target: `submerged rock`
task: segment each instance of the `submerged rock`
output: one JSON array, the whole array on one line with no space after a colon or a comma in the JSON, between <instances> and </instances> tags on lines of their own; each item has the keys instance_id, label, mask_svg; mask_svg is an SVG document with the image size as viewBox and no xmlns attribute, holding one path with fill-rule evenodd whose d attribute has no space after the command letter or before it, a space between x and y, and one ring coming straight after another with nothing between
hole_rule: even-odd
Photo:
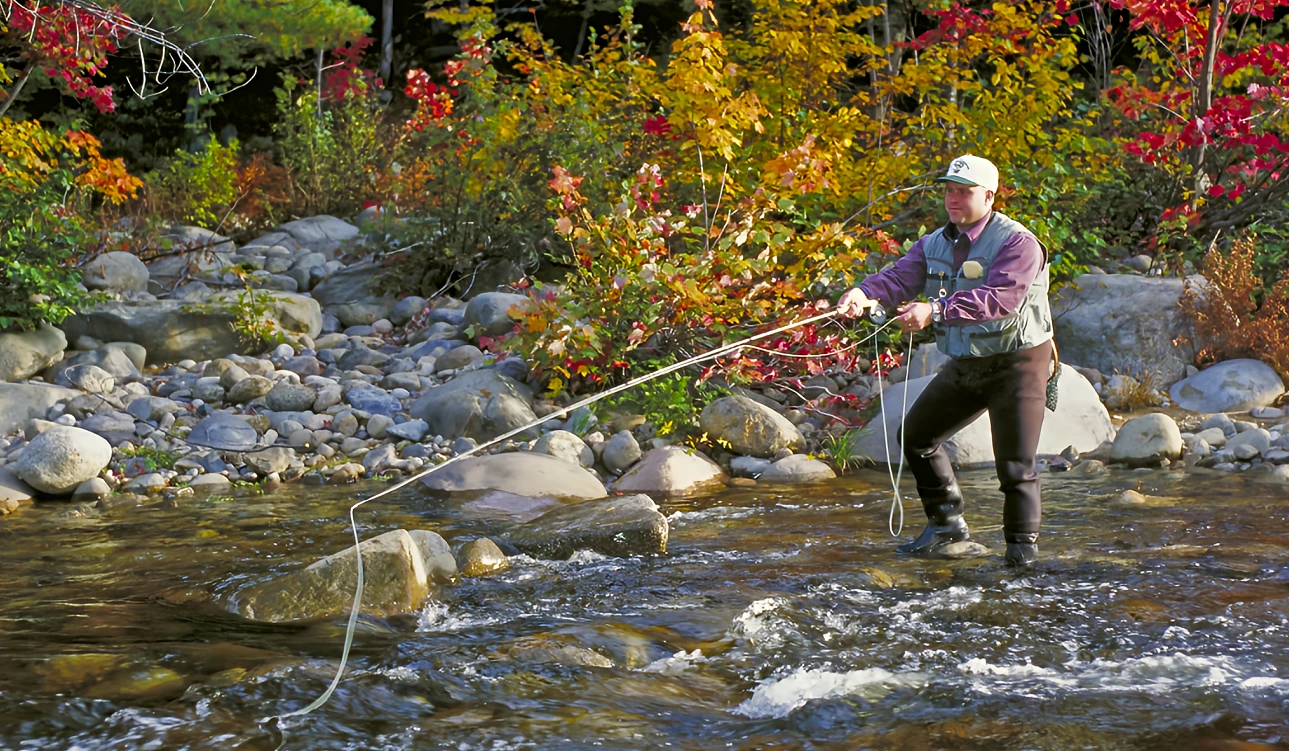
<instances>
[{"instance_id":1,"label":"submerged rock","mask_svg":"<svg viewBox=\"0 0 1289 751\"><path fill-rule=\"evenodd\" d=\"M643 494L570 504L548 512L508 533L505 540L523 552L541 558L566 559L579 550L588 550L611 556L626 556L666 552L669 529L668 523L652 499Z\"/></svg>"}]
</instances>

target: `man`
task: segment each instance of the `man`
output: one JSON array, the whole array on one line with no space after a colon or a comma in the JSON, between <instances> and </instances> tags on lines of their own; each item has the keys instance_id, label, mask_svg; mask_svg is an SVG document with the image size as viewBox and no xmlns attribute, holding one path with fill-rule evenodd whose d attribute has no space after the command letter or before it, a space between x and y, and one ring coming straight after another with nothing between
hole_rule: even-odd
<instances>
[{"instance_id":1,"label":"man","mask_svg":"<svg viewBox=\"0 0 1289 751\"><path fill-rule=\"evenodd\" d=\"M933 326L939 350L951 358L909 409L903 428L906 461L914 477L929 524L916 539L897 548L901 553L927 555L950 543L970 538L963 516L963 497L942 443L987 410L990 416L996 469L1004 499L1005 562L1021 568L1036 560L1042 505L1035 456L1044 415L1046 383L1053 364L1052 319L1048 302L1048 273L1045 248L1027 228L992 208L1000 179L996 165L985 159L967 154L953 161L941 182L945 182L944 204L950 223L918 240L901 260L841 295L837 312L856 317L880 303L889 309L899 303L897 323L905 333ZM924 293L929 302L907 302Z\"/></svg>"}]
</instances>

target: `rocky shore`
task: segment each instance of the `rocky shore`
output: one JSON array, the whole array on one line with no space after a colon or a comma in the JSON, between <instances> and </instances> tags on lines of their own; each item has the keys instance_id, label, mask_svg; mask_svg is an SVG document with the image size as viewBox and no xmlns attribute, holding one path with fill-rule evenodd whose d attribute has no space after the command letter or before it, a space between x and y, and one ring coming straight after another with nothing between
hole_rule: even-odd
<instances>
[{"instance_id":1,"label":"rocky shore","mask_svg":"<svg viewBox=\"0 0 1289 751\"><path fill-rule=\"evenodd\" d=\"M884 398L886 432L877 419L855 444L853 459L896 460L899 405L912 402L944 360L931 344L882 381L856 373L830 373L806 380L804 392L771 387L734 393L703 405L700 423L715 449L703 452L672 445L639 415L622 415L603 425L585 408L567 415L562 406L535 396L525 361L483 352L478 338L506 333L528 298L505 291L484 291L468 300L378 297L366 287L376 269L372 260L345 251L362 239L358 226L326 216L292 222L241 247L200 228L178 227L169 234L175 250L148 265L126 252L101 255L83 268L85 285L111 298L53 328L0 334L0 515L47 498L69 502L61 513L78 517L200 494L230 494L253 483L270 490L282 483L339 484L372 477L401 478L470 451L497 436L531 424L529 431L423 478L428 489L440 493L471 492L519 520L507 538L447 542L430 530L396 530L364 542L363 555L375 578L364 608L375 614L414 609L437 584L504 568L508 553L566 558L579 548L623 556L665 550L668 525L652 500L732 485L817 482L836 476L818 457L821 420L803 407L803 398L830 392ZM1227 361L1198 373L1172 345L1181 280L1129 275L1090 275L1057 298L1057 340L1064 360L1057 411L1048 415L1039 447L1047 470L1097 473L1108 465L1224 472L1252 471L1289 483L1289 423L1276 405L1285 390L1275 370L1255 361ZM352 549L244 592L233 606L249 618L271 620L330 617L343 611L354 573ZM962 467L988 467L993 460L986 415L950 441L951 456ZM266 351L244 332L248 306L281 342Z\"/></svg>"}]
</instances>

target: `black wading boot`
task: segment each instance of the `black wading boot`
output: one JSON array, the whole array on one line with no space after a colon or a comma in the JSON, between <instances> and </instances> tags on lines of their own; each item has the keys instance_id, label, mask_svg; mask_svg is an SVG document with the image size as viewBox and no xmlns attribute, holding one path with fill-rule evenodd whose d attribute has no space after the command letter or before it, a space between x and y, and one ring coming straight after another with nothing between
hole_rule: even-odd
<instances>
[{"instance_id":1,"label":"black wading boot","mask_svg":"<svg viewBox=\"0 0 1289 751\"><path fill-rule=\"evenodd\" d=\"M957 483L954 482L944 489L928 490L919 486L918 490L929 523L915 540L896 547L899 554L923 556L931 554L947 544L967 540L970 536L967 524L963 518L963 496Z\"/></svg>"},{"instance_id":2,"label":"black wading boot","mask_svg":"<svg viewBox=\"0 0 1289 751\"><path fill-rule=\"evenodd\" d=\"M1028 567L1038 559L1037 533L1014 533L1005 535L1006 539L1006 549L1004 560L1005 566L1023 569Z\"/></svg>"}]
</instances>

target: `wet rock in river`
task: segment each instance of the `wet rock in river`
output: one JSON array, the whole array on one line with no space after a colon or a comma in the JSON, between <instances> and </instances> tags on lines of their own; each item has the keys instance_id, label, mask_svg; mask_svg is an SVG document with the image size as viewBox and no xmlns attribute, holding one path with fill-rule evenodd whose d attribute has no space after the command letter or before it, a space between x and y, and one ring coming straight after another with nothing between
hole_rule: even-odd
<instances>
[{"instance_id":1,"label":"wet rock in river","mask_svg":"<svg viewBox=\"0 0 1289 751\"><path fill-rule=\"evenodd\" d=\"M509 568L509 560L493 540L483 537L471 541L462 547L460 569L462 575L468 577L476 577L485 576L505 570Z\"/></svg>"},{"instance_id":2,"label":"wet rock in river","mask_svg":"<svg viewBox=\"0 0 1289 751\"><path fill-rule=\"evenodd\" d=\"M447 542L438 533L428 530L413 530L409 532L421 554L428 581L445 583L455 581L460 574L457 563Z\"/></svg>"},{"instance_id":3,"label":"wet rock in river","mask_svg":"<svg viewBox=\"0 0 1289 751\"><path fill-rule=\"evenodd\" d=\"M566 559L579 550L589 550L611 556L627 556L665 552L669 533L668 523L652 499L644 495L633 495L570 504L548 512L509 532L504 539L522 552L541 558Z\"/></svg>"},{"instance_id":4,"label":"wet rock in river","mask_svg":"<svg viewBox=\"0 0 1289 751\"><path fill-rule=\"evenodd\" d=\"M301 569L246 589L237 597L236 611L249 619L274 622L321 619L339 616L347 612L351 604L356 585L356 560L352 546ZM361 608L365 614L380 616L411 612L428 596L429 590L423 557L412 536L405 530L395 530L362 542L360 546L364 566L365 584Z\"/></svg>"}]
</instances>

